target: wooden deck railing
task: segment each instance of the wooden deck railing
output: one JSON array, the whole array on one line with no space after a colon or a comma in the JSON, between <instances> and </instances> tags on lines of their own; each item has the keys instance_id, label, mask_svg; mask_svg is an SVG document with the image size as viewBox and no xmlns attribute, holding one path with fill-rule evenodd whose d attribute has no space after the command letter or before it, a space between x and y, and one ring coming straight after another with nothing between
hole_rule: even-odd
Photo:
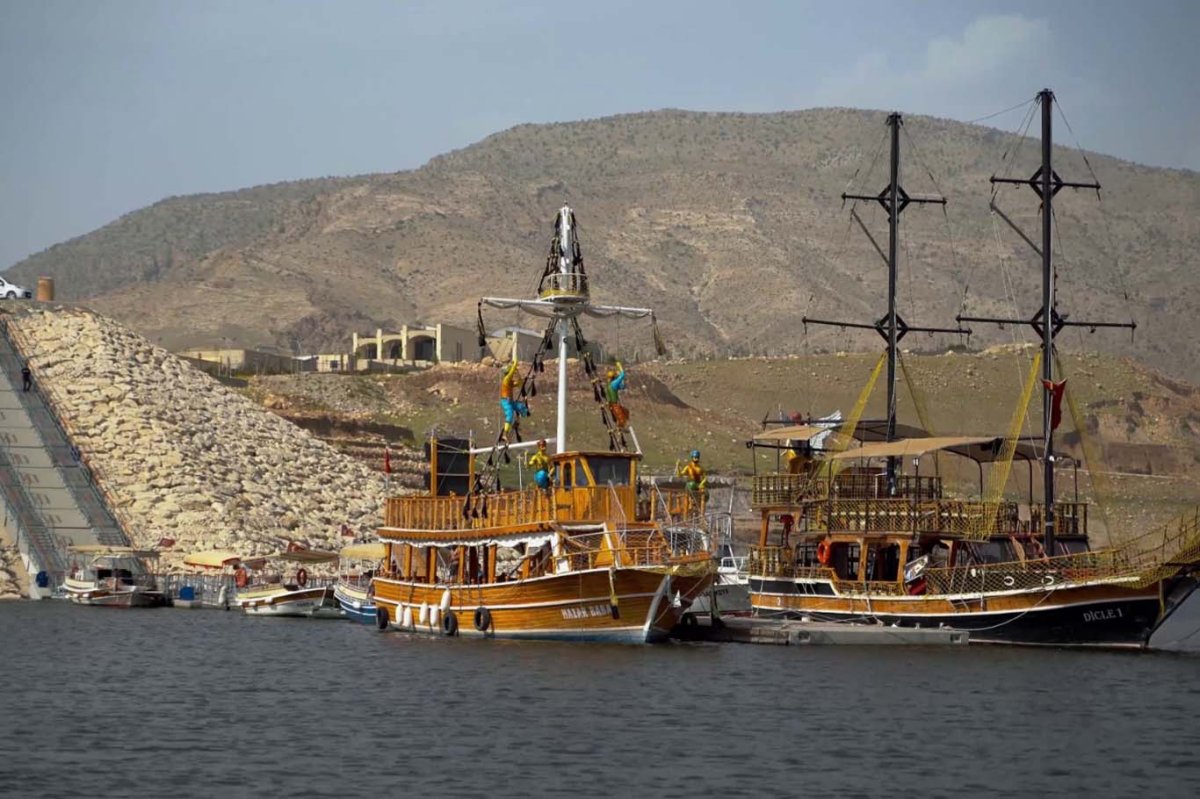
<instances>
[{"instance_id":1,"label":"wooden deck railing","mask_svg":"<svg viewBox=\"0 0 1200 799\"><path fill-rule=\"evenodd\" d=\"M397 529L438 531L478 529L546 524L553 522L603 522L622 523L634 521L634 488L630 486L579 487L565 490L546 491L535 488L481 495L432 497L394 497L387 500L385 511L385 525Z\"/></svg>"},{"instance_id":2,"label":"wooden deck railing","mask_svg":"<svg viewBox=\"0 0 1200 799\"><path fill-rule=\"evenodd\" d=\"M789 505L832 495L843 498L888 498L886 475L876 474L846 473L832 478L800 474L779 473L758 475L753 478L752 504L757 507ZM896 493L894 497L908 500L919 499L939 499L942 495L942 481L938 476L897 475Z\"/></svg>"},{"instance_id":3,"label":"wooden deck railing","mask_svg":"<svg viewBox=\"0 0 1200 799\"><path fill-rule=\"evenodd\" d=\"M940 499L930 500L829 498L822 500L813 500L798 504L803 531L841 533L870 532L884 533L891 532L915 535L936 534L966 538L985 538L991 535L1027 535L1043 533L1042 506L1009 502L985 503L981 501ZM1056 503L1055 508L1055 534L1066 536L1087 535L1087 503Z\"/></svg>"}]
</instances>

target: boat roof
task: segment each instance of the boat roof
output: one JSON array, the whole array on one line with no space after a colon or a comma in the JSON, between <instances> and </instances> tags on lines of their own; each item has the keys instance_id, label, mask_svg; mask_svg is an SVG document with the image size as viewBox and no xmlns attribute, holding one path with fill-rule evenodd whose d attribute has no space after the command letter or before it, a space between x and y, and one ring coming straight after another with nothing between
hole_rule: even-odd
<instances>
[{"instance_id":1,"label":"boat roof","mask_svg":"<svg viewBox=\"0 0 1200 799\"><path fill-rule=\"evenodd\" d=\"M387 549L386 544L379 542L373 542L348 545L340 550L339 555L342 559L353 560L381 560L386 557Z\"/></svg>"},{"instance_id":2,"label":"boat roof","mask_svg":"<svg viewBox=\"0 0 1200 799\"><path fill-rule=\"evenodd\" d=\"M226 550L213 550L202 552L192 553L184 557L184 565L208 568L220 568L235 565L244 559L239 553Z\"/></svg>"},{"instance_id":3,"label":"boat roof","mask_svg":"<svg viewBox=\"0 0 1200 799\"><path fill-rule=\"evenodd\" d=\"M789 441L804 442L824 433L838 437L844 422L828 422L826 423L793 425L764 430L754 437L753 443L785 443ZM857 424L851 438L864 442L887 441L887 422L878 420L863 420ZM929 436L928 432L919 427L896 422L893 438L921 438Z\"/></svg>"},{"instance_id":4,"label":"boat roof","mask_svg":"<svg viewBox=\"0 0 1200 799\"><path fill-rule=\"evenodd\" d=\"M848 460L889 457L919 457L928 453L943 451L962 456L980 463L992 463L1003 459L1005 438L997 436L977 436L903 438L888 442L866 443L859 447L825 455L828 460ZM1025 437L1018 440L1014 449L1013 458L1019 460L1035 461L1041 458L1040 440ZM1057 452L1055 458L1072 462L1071 457Z\"/></svg>"},{"instance_id":5,"label":"boat roof","mask_svg":"<svg viewBox=\"0 0 1200 799\"><path fill-rule=\"evenodd\" d=\"M77 554L85 554L100 557L112 557L149 558L158 557L160 552L152 549L140 549L128 546L115 546L95 544L87 544L85 545L73 545L68 547L68 551Z\"/></svg>"},{"instance_id":6,"label":"boat roof","mask_svg":"<svg viewBox=\"0 0 1200 799\"><path fill-rule=\"evenodd\" d=\"M305 549L298 549L294 550L278 552L263 556L259 559L272 559L303 563L324 563L336 560L339 556L337 552L321 550Z\"/></svg>"}]
</instances>

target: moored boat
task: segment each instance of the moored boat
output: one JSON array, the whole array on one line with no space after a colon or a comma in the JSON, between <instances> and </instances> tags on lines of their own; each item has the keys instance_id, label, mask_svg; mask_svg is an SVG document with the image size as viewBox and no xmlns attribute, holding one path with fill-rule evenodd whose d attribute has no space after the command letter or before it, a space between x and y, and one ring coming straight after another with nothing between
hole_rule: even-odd
<instances>
[{"instance_id":1,"label":"moored boat","mask_svg":"<svg viewBox=\"0 0 1200 799\"><path fill-rule=\"evenodd\" d=\"M874 328L889 344L851 416L831 436L828 424L798 424L766 430L750 444L785 454L786 468L754 476L753 504L761 518L760 537L749 558L751 602L756 615L841 621L872 621L903 626L943 626L970 632L971 642L1131 648L1146 647L1155 631L1195 590L1200 569L1200 512L1193 512L1168 526L1099 550L1090 546L1087 502L1059 500L1054 470L1073 461L1053 445L1065 383L1054 369L1054 337L1065 327L1133 327L1129 324L1070 321L1058 311L1052 262L1053 196L1064 186L1099 189L1098 184L1065 183L1053 169L1050 144L1052 92L1040 92L1043 136L1042 166L1029 180L992 179L1033 188L1041 200L1042 240L1042 306L1029 320L960 316L957 321L1030 325L1038 334L1042 351L1031 362L1011 428L1004 435L934 436L924 427L907 429L896 420L896 371L899 341L908 331L953 332L957 330L909 327L895 311L898 214L911 202L945 202L907 195L899 185L899 114L888 117L892 138L891 183L879 195L843 195L843 199L879 201L890 214L888 314L872 325L805 319L806 323ZM978 497L952 497L937 470L938 455L963 457L978 464L980 488ZM858 418L883 363L887 363L888 417L877 424L859 424ZM1027 406L1037 387L1041 367L1042 433L1036 437L1020 436ZM1029 490L1023 500L1008 499L1007 484L1014 459L1029 466ZM1042 497L1034 495L1034 475L1041 469ZM994 211L1010 226L1014 225L992 202Z\"/></svg>"},{"instance_id":2,"label":"moored boat","mask_svg":"<svg viewBox=\"0 0 1200 799\"><path fill-rule=\"evenodd\" d=\"M317 550L297 549L241 561L235 572L236 592L230 604L250 616L325 618L341 618L332 583L308 576L308 567L333 563L337 558L337 553ZM289 580L283 570L293 564L297 567Z\"/></svg>"},{"instance_id":3,"label":"moored boat","mask_svg":"<svg viewBox=\"0 0 1200 799\"><path fill-rule=\"evenodd\" d=\"M166 604L166 596L158 588L152 575L146 571L143 560L158 557L157 551L117 546L95 545L79 545L68 548L71 553L89 557L87 566L77 566L63 582L62 591L64 597L76 604L103 607L131 608L136 607L158 607Z\"/></svg>"},{"instance_id":4,"label":"moored boat","mask_svg":"<svg viewBox=\"0 0 1200 799\"><path fill-rule=\"evenodd\" d=\"M387 547L380 543L351 544L339 551L339 563L338 578L334 588L334 595L344 617L363 623L374 624L376 620L376 610L371 584L372 578L387 555Z\"/></svg>"},{"instance_id":5,"label":"moored boat","mask_svg":"<svg viewBox=\"0 0 1200 799\"><path fill-rule=\"evenodd\" d=\"M565 206L556 217L554 239L537 300L485 298L480 306L518 309L550 320L542 343L517 391L501 394L506 413L505 432L491 445L477 446L470 440L430 439L427 445L430 481L427 494L389 498L378 537L388 547L382 569L373 581L378 626L432 634L587 641L644 642L664 640L691 602L710 587L715 568L705 543L703 491L650 491L638 475L642 458L625 410L616 399L619 384L602 394L597 369L582 341L581 315L652 318L650 309L592 305L571 209ZM502 486L501 467L515 454L535 451L535 442L518 442L520 414L544 355L557 343L558 353L557 435L542 442L556 445L554 455L541 451L529 459L537 475L530 485ZM595 394L608 435L609 450L569 449L566 439L568 339L572 332L583 371L597 388ZM515 356L504 377L517 386Z\"/></svg>"}]
</instances>

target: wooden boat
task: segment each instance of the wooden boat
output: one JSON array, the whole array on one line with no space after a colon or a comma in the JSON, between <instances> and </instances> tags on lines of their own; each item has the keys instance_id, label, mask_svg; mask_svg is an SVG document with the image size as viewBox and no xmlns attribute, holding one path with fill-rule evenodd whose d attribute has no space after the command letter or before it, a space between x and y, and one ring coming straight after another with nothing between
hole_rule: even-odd
<instances>
[{"instance_id":1,"label":"wooden boat","mask_svg":"<svg viewBox=\"0 0 1200 799\"><path fill-rule=\"evenodd\" d=\"M67 548L71 553L89 557L87 566L76 567L63 582L62 594L73 603L90 606L127 608L138 607L159 607L166 604L166 596L157 587L152 575L147 572L142 561L148 558L156 558L159 554L153 550L141 550L130 547L95 545L80 545Z\"/></svg>"},{"instance_id":2,"label":"wooden boat","mask_svg":"<svg viewBox=\"0 0 1200 799\"><path fill-rule=\"evenodd\" d=\"M380 543L351 544L339 551L339 565L338 578L334 588L334 595L344 617L363 623L372 624L376 623L376 608L370 583L375 573L387 556L387 547Z\"/></svg>"},{"instance_id":3,"label":"wooden boat","mask_svg":"<svg viewBox=\"0 0 1200 799\"><path fill-rule=\"evenodd\" d=\"M971 642L1145 648L1154 632L1195 591L1200 563L1200 512L1191 513L1172 525L1105 549L1092 549L1088 538L1088 503L1057 499L1054 467L1072 463L1053 448L1056 410L1053 336L1066 326L1124 326L1105 323L1067 321L1055 307L1051 240L1053 196L1063 186L1099 186L1064 183L1052 167L1050 143L1052 92L1040 93L1043 119L1043 166L1030 180L992 180L1033 186L1042 200L1043 307L1029 321L960 316L958 321L1030 324L1042 340L1043 434L1032 440L1019 435L1026 405L1035 388L1038 360L1032 364L1014 426L1005 435L940 437L899 424L895 417L895 372L898 340L909 330L954 331L907 326L895 311L896 217L910 201L929 201L908 196L898 184L898 115L892 115L892 182L880 195L844 196L883 203L890 220L888 315L872 325L846 325L876 329L888 342L888 418L876 424L858 424L854 414L830 437L830 424L795 424L767 429L751 443L755 451L788 452L789 468L755 475L752 501L761 518L760 538L749 559L751 602L756 615L841 621L875 621L903 626L943 626L970 632ZM967 458L979 465L980 495L973 498L951 497L930 463L938 454ZM1003 494L1013 459L1029 465L1028 502L1010 501ZM1040 502L1033 492L1035 467L1045 480ZM816 446L810 443L824 436L833 443ZM986 464L991 479L985 490L983 477ZM860 415L866 392L855 407Z\"/></svg>"},{"instance_id":4,"label":"wooden boat","mask_svg":"<svg viewBox=\"0 0 1200 799\"><path fill-rule=\"evenodd\" d=\"M316 550L298 549L240 561L235 572L236 592L230 604L251 616L326 618L337 618L341 616L332 585L309 576L307 569L312 566L331 563L337 559L337 553ZM269 571L269 565L278 568L284 564L297 566L291 579L287 579L282 571Z\"/></svg>"},{"instance_id":5,"label":"wooden boat","mask_svg":"<svg viewBox=\"0 0 1200 799\"><path fill-rule=\"evenodd\" d=\"M542 345L522 383L520 399L524 399L547 351L558 342L557 436L545 440L555 445L549 485L501 487L500 467L513 453L533 448L533 442L475 447L471 441L431 438L427 445L430 481L426 495L389 497L378 537L388 548L383 570L373 581L378 626L431 634L589 641L644 642L664 640L694 598L708 590L715 570L703 527L703 497L680 491L652 492L638 477L642 459L633 430L618 424L601 409L609 436L610 451L569 449L566 439L568 336L572 330L585 374L593 379L597 371L582 343L579 316L653 317L649 309L591 305L571 208L563 207L556 218L555 235L537 301L485 297L480 307L517 308L550 320Z\"/></svg>"}]
</instances>

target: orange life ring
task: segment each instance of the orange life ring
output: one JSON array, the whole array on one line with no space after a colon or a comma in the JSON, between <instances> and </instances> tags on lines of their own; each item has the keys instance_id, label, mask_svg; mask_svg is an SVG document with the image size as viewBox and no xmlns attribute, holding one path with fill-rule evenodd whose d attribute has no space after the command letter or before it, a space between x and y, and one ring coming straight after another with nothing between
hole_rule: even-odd
<instances>
[{"instance_id":1,"label":"orange life ring","mask_svg":"<svg viewBox=\"0 0 1200 799\"><path fill-rule=\"evenodd\" d=\"M248 582L248 574L245 568L238 568L235 573L235 583L237 587L242 588L246 586Z\"/></svg>"},{"instance_id":2,"label":"orange life ring","mask_svg":"<svg viewBox=\"0 0 1200 799\"><path fill-rule=\"evenodd\" d=\"M824 566L828 566L831 558L831 546L828 540L822 540L818 545L816 551L816 556L819 563Z\"/></svg>"},{"instance_id":3,"label":"orange life ring","mask_svg":"<svg viewBox=\"0 0 1200 799\"><path fill-rule=\"evenodd\" d=\"M308 575L306 569L300 568L296 574L296 581L299 586L303 588L307 585Z\"/></svg>"}]
</instances>

